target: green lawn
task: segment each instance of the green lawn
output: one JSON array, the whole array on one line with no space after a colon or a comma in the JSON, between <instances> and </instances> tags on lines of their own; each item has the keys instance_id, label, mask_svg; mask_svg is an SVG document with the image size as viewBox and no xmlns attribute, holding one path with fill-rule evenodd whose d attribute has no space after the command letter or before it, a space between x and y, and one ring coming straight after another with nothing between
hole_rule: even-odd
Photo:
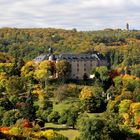
<instances>
[{"instance_id":1,"label":"green lawn","mask_svg":"<svg viewBox=\"0 0 140 140\"><path fill-rule=\"evenodd\" d=\"M57 104L53 104L53 109L54 111L58 111L60 113L65 109L69 108L72 104L73 103L78 101L78 99L76 98L69 98L66 100L62 101L62 102Z\"/></svg>"},{"instance_id":2,"label":"green lawn","mask_svg":"<svg viewBox=\"0 0 140 140\"><path fill-rule=\"evenodd\" d=\"M87 113L90 118L97 118L102 119L104 115L104 113Z\"/></svg>"},{"instance_id":3,"label":"green lawn","mask_svg":"<svg viewBox=\"0 0 140 140\"><path fill-rule=\"evenodd\" d=\"M72 105L65 102L61 102L63 103L55 104L53 105L53 109L54 111L58 111L60 113L65 109L71 106Z\"/></svg>"},{"instance_id":4,"label":"green lawn","mask_svg":"<svg viewBox=\"0 0 140 140\"><path fill-rule=\"evenodd\" d=\"M45 127L48 129L52 129L62 134L63 135L68 137L70 139L68 140L73 140L74 138L79 136L79 132L80 131L71 129L64 125L60 125L51 123L46 123ZM60 103L56 104L53 105L53 109L54 111L58 111L60 113L65 109L69 108L72 104L72 103L77 101L75 98L75 100L72 98L70 98ZM87 113L87 115L91 118L103 118L104 113Z\"/></svg>"},{"instance_id":5,"label":"green lawn","mask_svg":"<svg viewBox=\"0 0 140 140\"><path fill-rule=\"evenodd\" d=\"M69 140L73 140L74 138L79 136L79 131L77 130L68 128L66 125L62 125L50 123L46 123L45 125L45 129L52 129L61 134L69 138Z\"/></svg>"}]
</instances>

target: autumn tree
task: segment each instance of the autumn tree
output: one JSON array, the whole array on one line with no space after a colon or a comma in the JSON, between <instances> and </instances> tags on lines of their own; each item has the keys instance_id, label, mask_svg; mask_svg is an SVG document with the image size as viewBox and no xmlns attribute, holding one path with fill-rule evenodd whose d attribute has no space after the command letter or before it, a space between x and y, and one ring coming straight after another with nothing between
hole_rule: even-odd
<instances>
[{"instance_id":1,"label":"autumn tree","mask_svg":"<svg viewBox=\"0 0 140 140\"><path fill-rule=\"evenodd\" d=\"M41 62L40 63L34 74L36 79L40 81L39 82L43 85L41 86L46 87L47 86L47 82L50 77L53 76L54 76L55 69L55 65L54 62L47 60Z\"/></svg>"},{"instance_id":2,"label":"autumn tree","mask_svg":"<svg viewBox=\"0 0 140 140\"><path fill-rule=\"evenodd\" d=\"M100 112L104 111L106 107L105 98L103 94L103 90L102 88L97 86L98 87L93 87L93 88L85 86L82 90L79 97L80 97L82 103L82 107L84 111L85 110L88 112Z\"/></svg>"},{"instance_id":3,"label":"autumn tree","mask_svg":"<svg viewBox=\"0 0 140 140\"><path fill-rule=\"evenodd\" d=\"M22 92L23 90L23 84L20 77L16 76L12 76L8 78L5 85L6 92L10 95L16 95Z\"/></svg>"},{"instance_id":4,"label":"autumn tree","mask_svg":"<svg viewBox=\"0 0 140 140\"><path fill-rule=\"evenodd\" d=\"M56 71L59 79L64 79L64 80L68 77L71 70L71 66L70 63L64 60L60 60L62 61L58 61L56 64Z\"/></svg>"},{"instance_id":5,"label":"autumn tree","mask_svg":"<svg viewBox=\"0 0 140 140\"><path fill-rule=\"evenodd\" d=\"M34 75L34 72L36 68L36 63L34 61L30 61L26 63L21 69L21 76L22 76L28 79L32 79Z\"/></svg>"},{"instance_id":6,"label":"autumn tree","mask_svg":"<svg viewBox=\"0 0 140 140\"><path fill-rule=\"evenodd\" d=\"M52 103L48 98L43 89L40 89L38 96L38 100L36 101L34 105L35 105L36 109L36 117L40 119L45 122L47 121L47 116L51 113L52 109Z\"/></svg>"}]
</instances>

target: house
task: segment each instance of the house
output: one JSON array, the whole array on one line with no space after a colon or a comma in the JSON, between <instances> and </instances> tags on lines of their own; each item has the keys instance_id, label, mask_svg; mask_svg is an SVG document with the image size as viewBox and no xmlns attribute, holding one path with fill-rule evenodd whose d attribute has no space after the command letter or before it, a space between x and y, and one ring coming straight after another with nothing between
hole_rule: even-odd
<instances>
[{"instance_id":1,"label":"house","mask_svg":"<svg viewBox=\"0 0 140 140\"><path fill-rule=\"evenodd\" d=\"M98 66L106 66L107 64L107 62L105 58L101 53L97 52L95 52L91 54L79 54L67 53L63 53L58 55L54 55L52 50L53 49L49 48L49 53L46 55L41 55L35 58L34 61L39 62L44 60L48 60L53 61L56 63L59 61L64 60L68 61L71 65L71 72L69 76L70 79L83 79L85 77L90 78L91 76L90 77L91 71L92 69L97 67Z\"/></svg>"}]
</instances>

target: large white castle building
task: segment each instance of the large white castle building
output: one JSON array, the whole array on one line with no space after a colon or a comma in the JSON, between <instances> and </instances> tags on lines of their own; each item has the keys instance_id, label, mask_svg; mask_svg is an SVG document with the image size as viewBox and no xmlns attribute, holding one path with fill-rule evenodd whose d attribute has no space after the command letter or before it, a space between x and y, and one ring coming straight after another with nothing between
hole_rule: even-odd
<instances>
[{"instance_id":1,"label":"large white castle building","mask_svg":"<svg viewBox=\"0 0 140 140\"><path fill-rule=\"evenodd\" d=\"M107 66L107 61L103 55L101 53L95 52L91 54L79 54L67 53L63 53L58 55L54 55L53 52L52 48L49 48L49 53L46 55L41 55L35 58L34 61L39 62L43 61L44 60L48 60L53 61L57 63L59 61L63 60L67 61L71 64L71 68L70 72L71 71L68 78L73 79L82 79L86 76L88 78L90 78L91 73L92 69L97 67L98 66Z\"/></svg>"}]
</instances>

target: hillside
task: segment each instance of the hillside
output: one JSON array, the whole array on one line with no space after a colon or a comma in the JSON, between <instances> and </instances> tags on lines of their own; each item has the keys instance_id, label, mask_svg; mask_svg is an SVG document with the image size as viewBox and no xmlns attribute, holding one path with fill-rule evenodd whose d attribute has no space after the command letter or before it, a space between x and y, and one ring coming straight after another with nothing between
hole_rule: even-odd
<instances>
[{"instance_id":1,"label":"hillside","mask_svg":"<svg viewBox=\"0 0 140 140\"><path fill-rule=\"evenodd\" d=\"M15 57L19 57L24 59L25 60L29 60L34 58L38 55L43 53L47 53L48 49L48 46L52 46L55 50L56 53L69 52L82 53L87 52L91 52L94 50L100 51L102 53L107 57L110 64L111 65L116 65L120 64L127 65L132 65L136 64L140 62L140 31L133 31L119 30L121 29L115 30L109 29L98 31L77 32L76 29L70 30L59 29L47 28L34 29L34 28L30 29L26 29L6 28L1 28L0 31L0 50L9 53Z\"/></svg>"},{"instance_id":2,"label":"hillside","mask_svg":"<svg viewBox=\"0 0 140 140\"><path fill-rule=\"evenodd\" d=\"M27 139L44 140L110 140L140 139L140 31L113 30L109 29L101 31L79 32L74 29L73 30L51 29L18 29L4 28L0 30L0 96L0 138L7 139L18 139L23 140ZM48 47L53 46L56 54L67 52L80 53L91 53L95 51L101 52L107 59L109 64L108 66L92 65L90 74L94 75L93 79L84 78L82 79L68 79L67 76L71 69L71 64L67 61L61 60L56 63L56 61L45 60L40 62L31 61L32 59L39 55L48 53ZM77 66L79 67L80 62Z\"/></svg>"}]
</instances>

